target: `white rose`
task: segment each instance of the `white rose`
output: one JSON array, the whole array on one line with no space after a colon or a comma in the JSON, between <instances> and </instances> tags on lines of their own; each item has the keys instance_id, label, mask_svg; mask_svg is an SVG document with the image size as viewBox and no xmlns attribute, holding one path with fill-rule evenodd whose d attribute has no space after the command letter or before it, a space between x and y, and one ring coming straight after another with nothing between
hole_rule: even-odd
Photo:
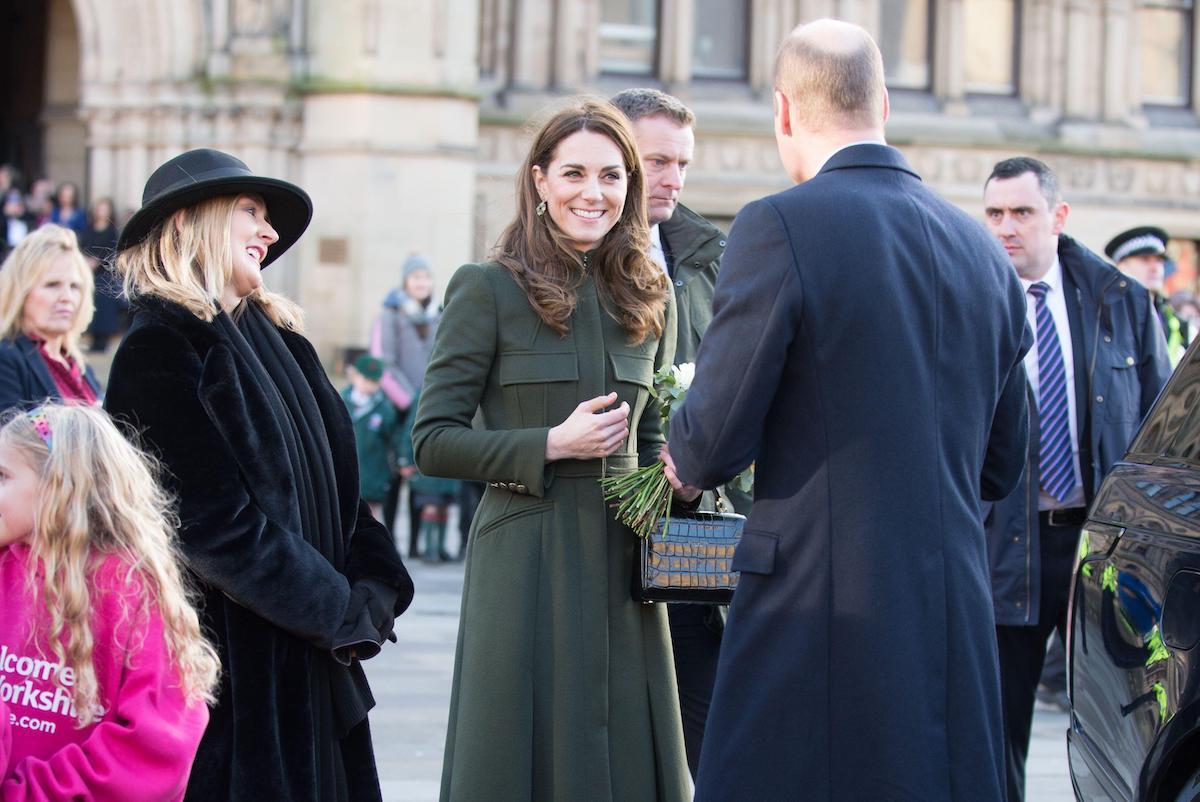
<instances>
[{"instance_id":1,"label":"white rose","mask_svg":"<svg viewBox=\"0 0 1200 802\"><path fill-rule=\"evenodd\" d=\"M695 371L695 364L690 362L672 367L672 371L676 385L685 391L689 389L694 377Z\"/></svg>"}]
</instances>

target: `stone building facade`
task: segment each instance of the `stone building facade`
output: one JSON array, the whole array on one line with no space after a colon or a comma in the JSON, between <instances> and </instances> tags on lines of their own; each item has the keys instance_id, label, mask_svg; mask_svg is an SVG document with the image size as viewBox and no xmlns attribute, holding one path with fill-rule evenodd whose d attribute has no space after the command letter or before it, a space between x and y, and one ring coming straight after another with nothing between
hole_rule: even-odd
<instances>
[{"instance_id":1,"label":"stone building facade","mask_svg":"<svg viewBox=\"0 0 1200 802\"><path fill-rule=\"evenodd\" d=\"M259 171L292 179L312 193L317 211L309 234L269 275L270 284L296 297L310 313L310 330L325 356L365 342L377 306L410 250L430 253L443 284L458 264L484 256L511 214L514 179L532 122L565 95L583 92L606 95L632 85L655 85L682 97L698 114L697 151L683 200L703 214L727 223L748 200L786 187L771 128L771 71L776 46L792 25L829 15L859 22L875 33L886 56L893 112L887 133L929 183L967 210L980 215L982 183L995 160L1021 153L1041 157L1057 169L1073 211L1067 229L1096 250L1123 227L1155 222L1172 232L1180 282L1195 282L1195 240L1200 239L1200 107L1194 0L362 0L344 4L310 0L47 0L39 5L8 1L0 12L15 20L31 5L46 8L35 37L9 24L9 52L20 35L35 43L15 48L34 67L24 87L7 87L6 104L37 123L0 127L0 161L24 154L28 168L82 183L90 197L112 195L124 209L136 208L144 180L155 164L189 147L213 146L234 152Z\"/></svg>"}]
</instances>

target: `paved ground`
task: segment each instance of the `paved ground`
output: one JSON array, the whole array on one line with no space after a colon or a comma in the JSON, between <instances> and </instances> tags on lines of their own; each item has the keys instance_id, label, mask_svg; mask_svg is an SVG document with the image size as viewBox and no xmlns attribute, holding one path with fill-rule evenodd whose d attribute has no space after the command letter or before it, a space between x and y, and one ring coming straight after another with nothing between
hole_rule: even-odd
<instances>
[{"instance_id":1,"label":"paved ground","mask_svg":"<svg viewBox=\"0 0 1200 802\"><path fill-rule=\"evenodd\" d=\"M462 564L429 566L418 562L409 566L417 589L413 607L397 622L398 645L389 645L380 656L367 663L367 671L378 704L371 718L385 802L433 802L437 800L462 578ZM1028 771L1028 802L1070 802L1074 801L1067 769L1065 739L1067 716L1055 710L1039 708L1035 717Z\"/></svg>"}]
</instances>

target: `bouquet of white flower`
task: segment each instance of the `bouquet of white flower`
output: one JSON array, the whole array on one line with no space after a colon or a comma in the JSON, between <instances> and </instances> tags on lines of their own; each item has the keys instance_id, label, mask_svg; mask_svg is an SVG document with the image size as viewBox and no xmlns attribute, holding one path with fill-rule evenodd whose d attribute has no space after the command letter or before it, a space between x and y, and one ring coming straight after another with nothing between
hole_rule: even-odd
<instances>
[{"instance_id":1,"label":"bouquet of white flower","mask_svg":"<svg viewBox=\"0 0 1200 802\"><path fill-rule=\"evenodd\" d=\"M648 537L658 526L661 519L668 516L671 507L672 489L665 475L664 465L660 460L622 476L604 477L600 480L605 499L617 507L617 517L640 537ZM654 376L654 387L650 390L654 400L651 406L659 414L664 434L669 434L670 419L682 405L695 374L694 362L661 368ZM748 492L753 482L753 465L733 480L741 490Z\"/></svg>"}]
</instances>

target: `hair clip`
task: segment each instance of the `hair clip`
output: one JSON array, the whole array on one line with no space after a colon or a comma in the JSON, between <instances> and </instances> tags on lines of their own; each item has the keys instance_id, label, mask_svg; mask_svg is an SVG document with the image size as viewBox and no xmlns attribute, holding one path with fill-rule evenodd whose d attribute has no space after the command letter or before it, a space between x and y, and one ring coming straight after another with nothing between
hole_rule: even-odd
<instances>
[{"instance_id":1,"label":"hair clip","mask_svg":"<svg viewBox=\"0 0 1200 802\"><path fill-rule=\"evenodd\" d=\"M40 407L26 413L38 434L44 442L49 450L52 446L53 435L49 420L44 408Z\"/></svg>"}]
</instances>

